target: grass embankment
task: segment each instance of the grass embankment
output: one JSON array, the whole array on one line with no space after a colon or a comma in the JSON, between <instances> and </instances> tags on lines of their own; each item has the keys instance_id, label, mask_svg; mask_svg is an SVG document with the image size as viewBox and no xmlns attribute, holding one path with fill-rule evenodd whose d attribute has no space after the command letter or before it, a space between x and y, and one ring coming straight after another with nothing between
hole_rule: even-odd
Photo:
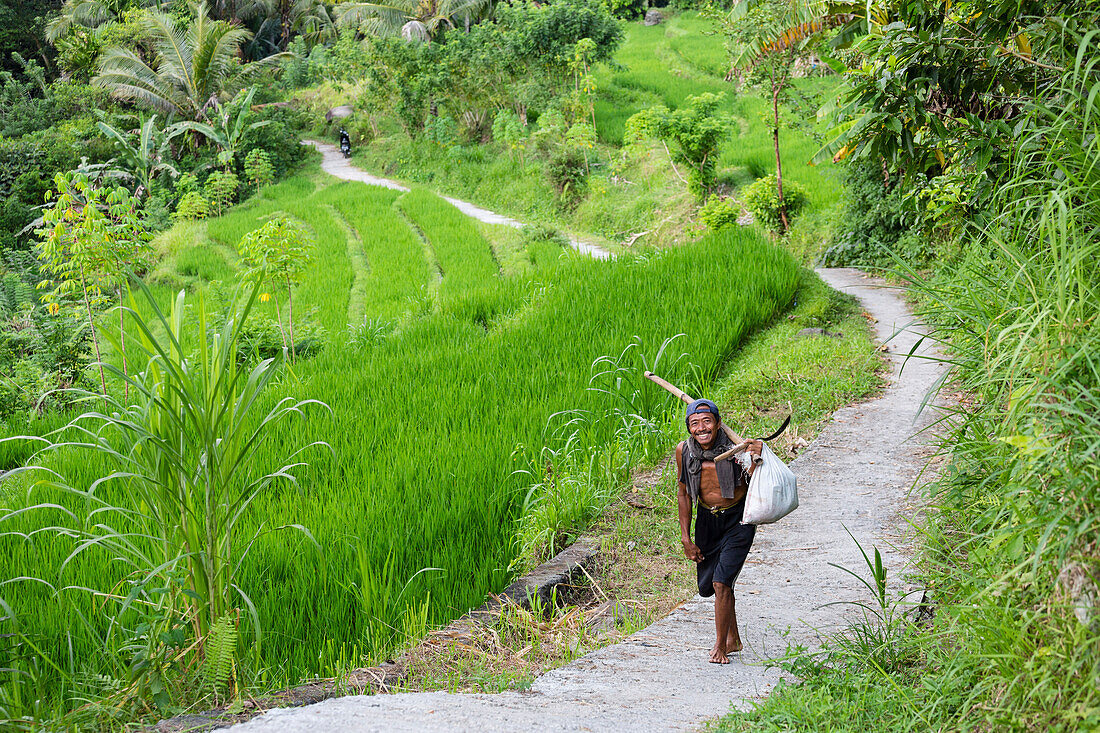
<instances>
[{"instance_id":1,"label":"grass embankment","mask_svg":"<svg viewBox=\"0 0 1100 733\"><path fill-rule=\"evenodd\" d=\"M594 235L613 246L632 241L639 246L678 244L688 241L698 228L694 220L697 206L660 143L645 143L622 149L623 126L627 118L645 107L660 104L676 109L690 96L710 92L727 95L721 111L733 119L730 137L720 148L719 178L730 193L775 170L773 141L766 123L767 105L755 92L739 94L733 84L722 81L728 61L721 37L709 35L711 23L692 12L674 15L661 26L627 25L625 41L614 59L622 68L599 67L596 71L597 96L595 116L600 142L586 194L574 209L564 210L539 161L529 152L524 158L496 144L457 145L445 148L433 142L411 139L391 121L382 125L382 136L357 148L354 160L369 170L426 186L528 222L547 222L584 235ZM785 129L780 133L785 178L806 188L811 206L796 220L790 238L792 250L808 263L825 237L842 189L831 165L813 168L807 164L820 145L802 131ZM801 92L810 95L826 92L839 82L833 77L796 80Z\"/></svg>"},{"instance_id":2,"label":"grass embankment","mask_svg":"<svg viewBox=\"0 0 1100 733\"><path fill-rule=\"evenodd\" d=\"M583 520L599 507L573 505L591 498L540 472L548 446L562 466L583 456L586 485L613 486L640 456L634 432L646 429L618 418L617 398L587 390L593 362L638 340L647 355L678 332L677 350L689 354L702 388L749 333L769 322L791 302L799 283L798 267L788 254L744 230L726 231L670 252L601 262L563 252L558 244L546 242L529 249L531 266L503 276L486 241L469 222L454 219L449 205L421 191L407 195L302 176L272 188L251 204L199 226L184 225L166 235L163 279L188 279L214 299L226 290L205 282L202 274L233 272L232 241L277 209L300 216L318 236L318 252L295 293L296 312L312 312L329 334L321 354L298 362L267 398L272 402L285 394L322 400L333 412L281 424L243 476L284 464L290 446L325 440L333 451L313 453L297 487L283 484L257 498L239 536L249 538L256 529L301 523L314 534L321 551L295 532L263 533L244 561L238 579L256 605L263 632L257 680L263 685L279 685L315 675L332 675L386 654L392 646L481 602L487 593L503 587L517 553L517 518L542 506L553 507L561 521ZM11 619L50 663L15 659L22 697L5 706L47 719L78 697L100 697L128 678L129 646L141 629L123 631L104 647L107 620L101 603L79 587L119 592L134 579L103 547L91 547L64 566L75 540L61 534L0 536L0 576L39 578L69 589L55 594L41 584L22 580L4 587ZM107 474L107 461L62 455L50 463L78 486ZM26 533L67 518L47 510L7 517L4 529ZM380 326L366 339L344 330L352 313ZM2 496L5 511L26 506L28 495L13 485ZM654 386L645 396L653 420L669 401ZM549 417L569 410L578 418L547 437ZM101 497L122 501L123 486L101 486ZM33 501L64 500L42 487L33 491ZM429 257L439 262L442 280L434 290ZM745 284L734 293L726 291L729 277ZM550 541L562 527L549 518ZM724 324L719 334L709 328L713 318ZM684 378L687 362L670 377ZM426 239L420 244L409 220Z\"/></svg>"}]
</instances>

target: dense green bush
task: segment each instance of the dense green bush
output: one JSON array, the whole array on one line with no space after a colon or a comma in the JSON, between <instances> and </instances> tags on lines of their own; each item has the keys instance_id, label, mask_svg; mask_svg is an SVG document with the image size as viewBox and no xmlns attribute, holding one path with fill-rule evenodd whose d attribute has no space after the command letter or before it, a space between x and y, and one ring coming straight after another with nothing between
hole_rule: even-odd
<instances>
[{"instance_id":1,"label":"dense green bush","mask_svg":"<svg viewBox=\"0 0 1100 733\"><path fill-rule=\"evenodd\" d=\"M50 189L53 175L58 172L66 172L80 165L83 158L90 165L108 160L114 155L110 143L97 132L93 118L80 118L57 121L51 126L16 138L0 137L0 249L23 248L28 247L30 234L19 236L20 232L39 215L35 207L42 205L44 193Z\"/></svg>"},{"instance_id":2,"label":"dense green bush","mask_svg":"<svg viewBox=\"0 0 1100 733\"><path fill-rule=\"evenodd\" d=\"M556 0L555 2L538 5L531 3L502 4L498 9L501 26L505 29L512 44L521 50L521 55L531 63L562 70L566 68L572 59L577 42L585 38L591 39L595 46L594 62L609 59L622 42L624 34L621 26L604 5L581 0Z\"/></svg>"},{"instance_id":3,"label":"dense green bush","mask_svg":"<svg viewBox=\"0 0 1100 733\"><path fill-rule=\"evenodd\" d=\"M548 178L558 195L560 205L568 209L576 205L584 195L587 185L587 163L583 151L572 147L564 147L552 154L547 162L546 169Z\"/></svg>"},{"instance_id":4,"label":"dense green bush","mask_svg":"<svg viewBox=\"0 0 1100 733\"><path fill-rule=\"evenodd\" d=\"M66 302L56 309L48 309L38 300L35 286L42 277L33 256L23 252L8 252L0 279L0 370L8 377L0 380L0 418L68 404L67 394L56 391L74 386L89 386L86 376L90 338L90 331L82 316Z\"/></svg>"},{"instance_id":5,"label":"dense green bush","mask_svg":"<svg viewBox=\"0 0 1100 733\"><path fill-rule=\"evenodd\" d=\"M645 3L641 0L609 0L608 7L611 12L615 17L627 20L631 20L641 17L644 12Z\"/></svg>"},{"instance_id":6,"label":"dense green bush","mask_svg":"<svg viewBox=\"0 0 1100 733\"><path fill-rule=\"evenodd\" d=\"M917 180L912 187L903 187L899 176L885 178L881 164L868 160L850 162L844 169L846 202L835 236L821 259L828 266L855 266L878 267L894 265L894 255L917 266L928 263L933 255L930 237L921 226L921 216L915 206L915 193L921 189Z\"/></svg>"},{"instance_id":7,"label":"dense green bush","mask_svg":"<svg viewBox=\"0 0 1100 733\"><path fill-rule=\"evenodd\" d=\"M274 180L282 179L288 172L302 163L310 151L301 144L298 130L303 129L303 122L300 112L291 107L263 106L248 121L264 122L268 124L248 130L245 134L242 149L247 150L259 148L267 152L274 170Z\"/></svg>"},{"instance_id":8,"label":"dense green bush","mask_svg":"<svg viewBox=\"0 0 1100 733\"><path fill-rule=\"evenodd\" d=\"M289 44L288 49L293 55L282 64L283 72L280 78L279 86L285 89L297 89L327 82L337 84L354 83L364 76L370 63L370 55L362 42L352 33L343 33L330 45L316 45L310 50L301 35Z\"/></svg>"},{"instance_id":9,"label":"dense green bush","mask_svg":"<svg viewBox=\"0 0 1100 733\"><path fill-rule=\"evenodd\" d=\"M734 199L714 196L698 211L698 219L710 230L717 231L725 227L736 225L741 212L740 208Z\"/></svg>"},{"instance_id":10,"label":"dense green bush","mask_svg":"<svg viewBox=\"0 0 1100 733\"><path fill-rule=\"evenodd\" d=\"M109 110L113 108L106 90L70 80L60 80L42 86L30 81L21 81L8 72L0 72L0 137L19 137L48 128L60 121L86 115L93 109Z\"/></svg>"},{"instance_id":11,"label":"dense green bush","mask_svg":"<svg viewBox=\"0 0 1100 733\"><path fill-rule=\"evenodd\" d=\"M688 167L688 188L700 202L704 201L715 187L719 144L727 137L730 121L729 117L719 111L724 99L724 93L716 94L707 92L697 96L688 96L684 106L672 111L662 105L646 108L626 120L624 140L630 144L650 136L671 143L671 155L674 161Z\"/></svg>"},{"instance_id":12,"label":"dense green bush","mask_svg":"<svg viewBox=\"0 0 1100 733\"><path fill-rule=\"evenodd\" d=\"M742 200L746 208L753 214L755 221L766 227L770 231L779 232L782 226L776 182L774 174L758 179L742 192ZM784 181L783 188L784 200L788 220L792 219L808 202L807 192L799 185L789 179Z\"/></svg>"}]
</instances>

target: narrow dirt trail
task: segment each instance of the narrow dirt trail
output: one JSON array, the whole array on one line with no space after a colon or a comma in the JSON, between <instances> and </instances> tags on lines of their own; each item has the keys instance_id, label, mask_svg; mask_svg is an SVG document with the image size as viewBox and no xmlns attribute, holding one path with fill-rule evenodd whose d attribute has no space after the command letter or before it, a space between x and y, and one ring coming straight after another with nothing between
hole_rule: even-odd
<instances>
[{"instance_id":1,"label":"narrow dirt trail","mask_svg":"<svg viewBox=\"0 0 1100 733\"><path fill-rule=\"evenodd\" d=\"M918 431L932 420L930 414L916 415L925 395L943 373L940 364L926 360L910 361L900 375L902 359L920 336L898 291L853 269L831 269L818 272L833 287L855 295L875 319L878 341L889 341L894 374L881 397L839 410L819 437L791 465L799 479L801 508L777 524L762 527L736 589L738 615L746 650L727 667L706 662L713 639L712 602L697 596L666 617L619 643L591 653L538 678L530 691L489 694L414 693L337 698L303 708L275 710L233 728L239 731L316 733L320 731L584 731L617 730L672 731L698 728L703 721L766 696L780 677L779 670L766 668L762 661L783 654L789 642L817 647L821 632L837 629L853 612L852 607L827 603L870 599L865 588L832 563L866 573L860 553L848 531L868 550L876 544L883 553L895 592L906 563L907 518L917 511L906 495L929 455L928 435ZM924 344L916 353L928 355Z\"/></svg>"},{"instance_id":2,"label":"narrow dirt trail","mask_svg":"<svg viewBox=\"0 0 1100 733\"><path fill-rule=\"evenodd\" d=\"M303 144L311 145L322 153L322 170L340 179L361 182L400 191L408 191L409 188L398 182L371 174L353 165L351 161L344 158L337 146L313 140L304 140ZM527 225L519 221L476 206L468 202L445 196L440 196L470 217L486 223L521 228ZM600 259L608 259L612 256L610 252L592 243L570 238L570 246L579 252Z\"/></svg>"}]
</instances>

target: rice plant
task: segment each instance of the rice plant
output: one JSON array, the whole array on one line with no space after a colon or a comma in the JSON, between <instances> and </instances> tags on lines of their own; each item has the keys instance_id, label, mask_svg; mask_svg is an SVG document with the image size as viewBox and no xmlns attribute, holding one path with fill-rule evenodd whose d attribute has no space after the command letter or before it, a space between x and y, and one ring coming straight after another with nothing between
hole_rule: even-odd
<instances>
[{"instance_id":1,"label":"rice plant","mask_svg":"<svg viewBox=\"0 0 1100 733\"><path fill-rule=\"evenodd\" d=\"M425 189L416 188L397 199L397 205L424 234L433 250L442 271L444 289L456 293L488 284L500 274L500 269L494 257L489 243L483 238L472 220L452 205Z\"/></svg>"},{"instance_id":2,"label":"rice plant","mask_svg":"<svg viewBox=\"0 0 1100 733\"><path fill-rule=\"evenodd\" d=\"M410 310L410 302L429 281L429 270L421 245L412 229L392 211L398 193L351 183L343 183L328 188L320 196L321 200L333 206L359 237L366 263L366 272L362 282L355 285L357 301L352 306L361 317L395 321Z\"/></svg>"}]
</instances>

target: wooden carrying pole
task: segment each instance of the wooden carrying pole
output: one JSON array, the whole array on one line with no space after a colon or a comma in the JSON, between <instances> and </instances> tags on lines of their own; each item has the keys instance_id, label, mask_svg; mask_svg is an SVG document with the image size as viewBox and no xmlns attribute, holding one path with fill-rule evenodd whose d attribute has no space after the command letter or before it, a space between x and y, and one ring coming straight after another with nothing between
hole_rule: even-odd
<instances>
[{"instance_id":1,"label":"wooden carrying pole","mask_svg":"<svg viewBox=\"0 0 1100 733\"><path fill-rule=\"evenodd\" d=\"M733 431L723 420L719 425L735 446L719 456L714 460L726 460L744 451L749 447L747 441ZM693 403L694 398L652 372L646 371L643 376L651 381L660 386L687 404ZM763 459L757 458L754 462L759 462Z\"/></svg>"}]
</instances>

